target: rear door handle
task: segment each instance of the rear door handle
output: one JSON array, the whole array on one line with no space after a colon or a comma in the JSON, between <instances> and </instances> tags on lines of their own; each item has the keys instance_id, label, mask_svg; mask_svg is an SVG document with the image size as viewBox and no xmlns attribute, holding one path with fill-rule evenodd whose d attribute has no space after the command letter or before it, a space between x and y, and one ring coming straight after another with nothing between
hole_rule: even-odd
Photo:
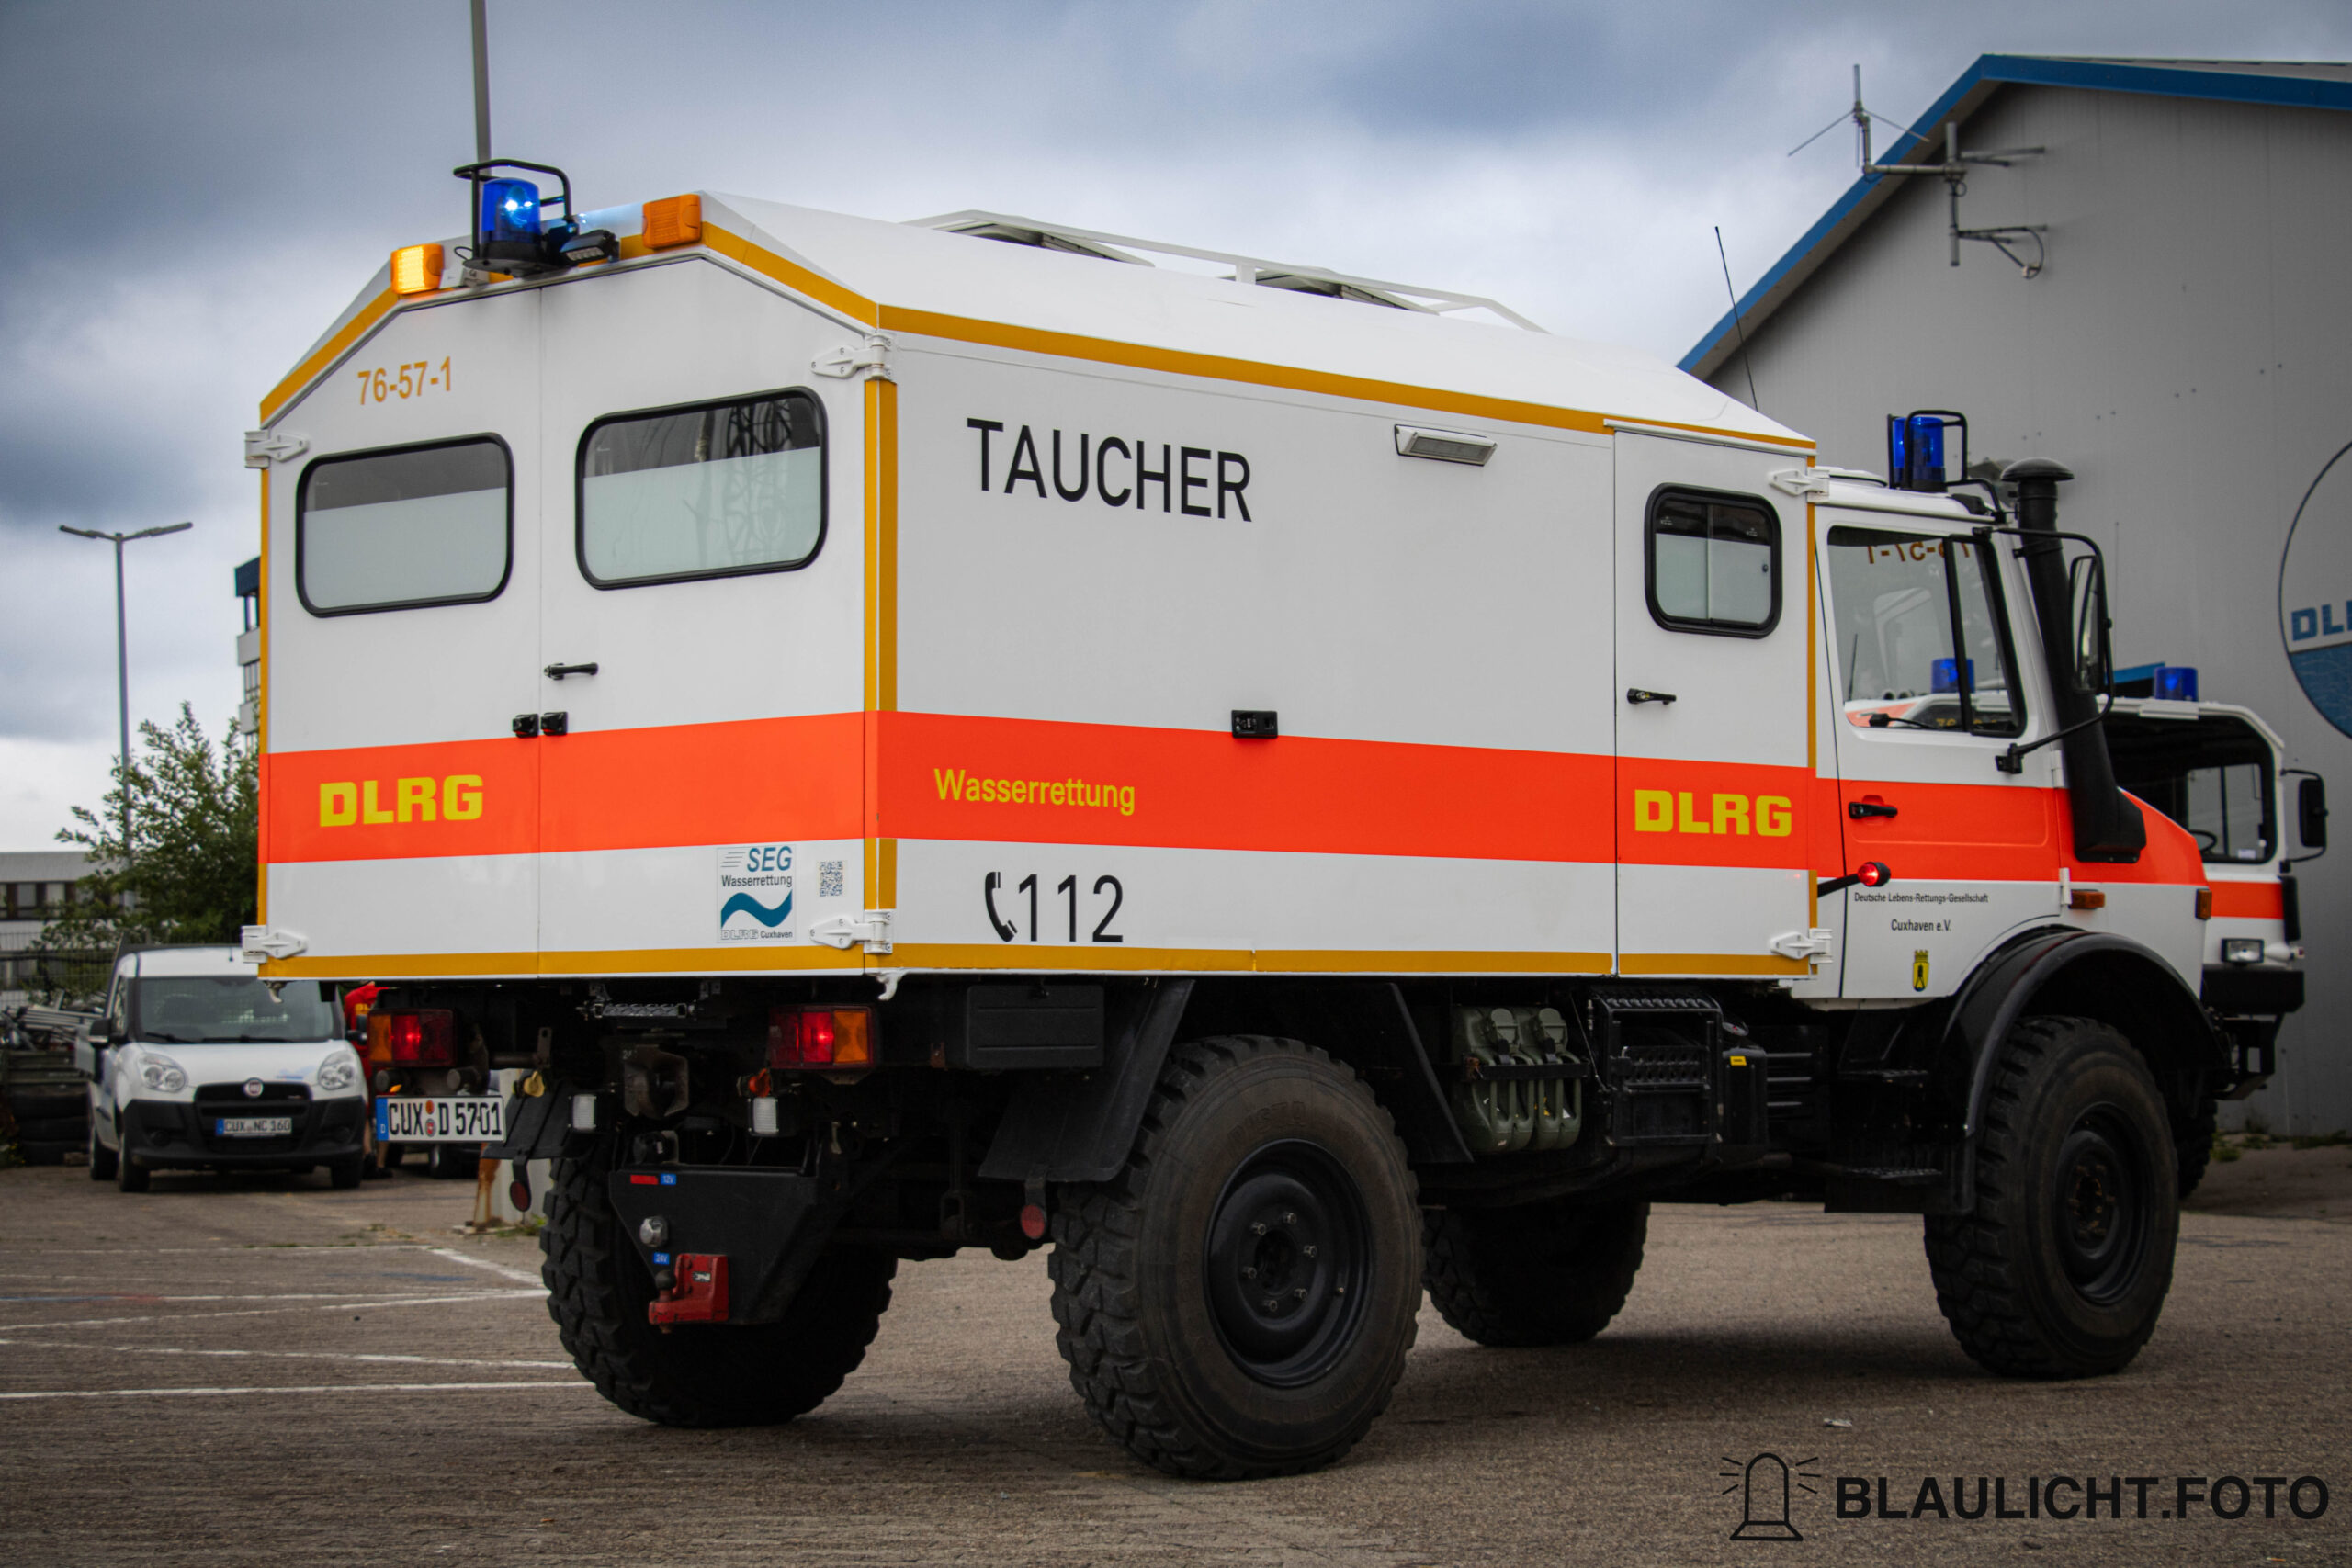
<instances>
[{"instance_id":1,"label":"rear door handle","mask_svg":"<svg viewBox=\"0 0 2352 1568\"><path fill-rule=\"evenodd\" d=\"M1884 818L1894 819L1899 815L1897 807L1883 803L1862 800L1849 802L1848 807L1849 817L1854 819Z\"/></svg>"},{"instance_id":2,"label":"rear door handle","mask_svg":"<svg viewBox=\"0 0 2352 1568\"><path fill-rule=\"evenodd\" d=\"M598 672L599 665L594 661L582 663L567 664L560 663L548 665L543 671L546 677L552 680L560 681L570 675L580 675L594 676Z\"/></svg>"},{"instance_id":3,"label":"rear door handle","mask_svg":"<svg viewBox=\"0 0 2352 1568\"><path fill-rule=\"evenodd\" d=\"M1653 702L1664 705L1672 705L1677 699L1676 694L1638 688L1629 688L1625 694L1627 704L1636 705Z\"/></svg>"}]
</instances>

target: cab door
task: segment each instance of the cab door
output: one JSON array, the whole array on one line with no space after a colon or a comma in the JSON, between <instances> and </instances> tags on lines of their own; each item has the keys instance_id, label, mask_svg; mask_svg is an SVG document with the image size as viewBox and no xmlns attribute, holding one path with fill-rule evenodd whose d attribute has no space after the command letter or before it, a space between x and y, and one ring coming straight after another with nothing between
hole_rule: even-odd
<instances>
[{"instance_id":1,"label":"cab door","mask_svg":"<svg viewBox=\"0 0 2352 1568\"><path fill-rule=\"evenodd\" d=\"M1616 435L1616 823L1620 971L1627 975L1806 976L1811 972L1814 878L1808 863L1812 801L1808 680L1810 646L1804 507L1772 488L1768 476L1800 457L1621 432Z\"/></svg>"},{"instance_id":2,"label":"cab door","mask_svg":"<svg viewBox=\"0 0 2352 1568\"><path fill-rule=\"evenodd\" d=\"M549 972L656 972L858 964L858 955L809 942L812 923L861 907L864 620L861 457L865 387L814 375L811 362L841 343L842 329L790 299L709 263L698 260L583 277L544 290L541 481L554 502L544 513L537 749L543 763L542 964Z\"/></svg>"},{"instance_id":3,"label":"cab door","mask_svg":"<svg viewBox=\"0 0 2352 1568\"><path fill-rule=\"evenodd\" d=\"M1841 822L1849 864L1876 860L1893 874L1889 885L1838 892L1845 925L1844 995L1860 999L1946 996L2001 936L2027 920L2056 914L2060 838L2055 747L2027 754L2014 774L1997 765L2013 742L2048 726L2019 662L2025 586L1996 543L1979 541L1950 515L1823 512L1816 524L1836 692Z\"/></svg>"}]
</instances>

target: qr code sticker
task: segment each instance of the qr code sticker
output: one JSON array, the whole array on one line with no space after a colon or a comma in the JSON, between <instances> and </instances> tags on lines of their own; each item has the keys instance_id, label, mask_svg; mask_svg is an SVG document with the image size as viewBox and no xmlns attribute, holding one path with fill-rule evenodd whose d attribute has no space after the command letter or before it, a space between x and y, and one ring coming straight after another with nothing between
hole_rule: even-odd
<instances>
[{"instance_id":1,"label":"qr code sticker","mask_svg":"<svg viewBox=\"0 0 2352 1568\"><path fill-rule=\"evenodd\" d=\"M845 888L844 870L845 861L834 860L819 862L819 885L818 897L835 897L843 896Z\"/></svg>"}]
</instances>

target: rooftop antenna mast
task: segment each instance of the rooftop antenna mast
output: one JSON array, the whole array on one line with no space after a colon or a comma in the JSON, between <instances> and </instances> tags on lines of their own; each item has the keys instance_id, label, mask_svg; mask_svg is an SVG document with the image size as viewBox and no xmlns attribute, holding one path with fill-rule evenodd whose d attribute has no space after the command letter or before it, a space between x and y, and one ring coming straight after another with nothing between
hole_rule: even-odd
<instances>
[{"instance_id":1,"label":"rooftop antenna mast","mask_svg":"<svg viewBox=\"0 0 2352 1568\"><path fill-rule=\"evenodd\" d=\"M1943 123L1944 159L1939 164L1877 164L1871 158L1871 117L1862 98L1860 65L1855 64L1851 117L1859 130L1860 169L1865 175L1939 175L1948 184L1950 266L1959 266L1962 240L1989 243L2019 268L2023 278L2037 277L2047 259L2041 236L2047 225L2015 225L1967 230L1961 225L1959 206L1971 169L1981 166L2010 167L2016 158L2044 155L2046 148L2040 146L1962 152L1957 118ZM2029 243L2035 254L2030 261L2013 248Z\"/></svg>"},{"instance_id":2,"label":"rooftop antenna mast","mask_svg":"<svg viewBox=\"0 0 2352 1568\"><path fill-rule=\"evenodd\" d=\"M492 143L487 45L486 0L470 0L471 40L476 156L476 163L488 163L492 158Z\"/></svg>"}]
</instances>

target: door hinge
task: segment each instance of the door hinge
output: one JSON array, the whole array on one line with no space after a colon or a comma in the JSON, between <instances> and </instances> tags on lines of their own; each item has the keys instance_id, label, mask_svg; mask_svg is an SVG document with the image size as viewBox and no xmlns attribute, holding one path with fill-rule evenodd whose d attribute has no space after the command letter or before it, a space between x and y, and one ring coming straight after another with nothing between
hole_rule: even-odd
<instances>
[{"instance_id":1,"label":"door hinge","mask_svg":"<svg viewBox=\"0 0 2352 1568\"><path fill-rule=\"evenodd\" d=\"M310 444L306 436L292 433L268 430L244 432L244 464L249 468L266 468L274 463L284 463L308 450Z\"/></svg>"},{"instance_id":2,"label":"door hinge","mask_svg":"<svg viewBox=\"0 0 2352 1568\"><path fill-rule=\"evenodd\" d=\"M246 926L242 928L238 958L243 962L257 964L290 957L306 950L308 940L297 932L266 926Z\"/></svg>"},{"instance_id":3,"label":"door hinge","mask_svg":"<svg viewBox=\"0 0 2352 1568\"><path fill-rule=\"evenodd\" d=\"M864 942L869 953L884 954L892 952L890 926L895 912L888 909L865 910L857 916L843 915L816 923L809 930L810 939L839 949L845 949L856 942Z\"/></svg>"},{"instance_id":4,"label":"door hinge","mask_svg":"<svg viewBox=\"0 0 2352 1568\"><path fill-rule=\"evenodd\" d=\"M1830 471L1815 467L1806 467L1773 472L1768 479L1772 485L1792 495L1816 499L1826 498L1829 492Z\"/></svg>"},{"instance_id":5,"label":"door hinge","mask_svg":"<svg viewBox=\"0 0 2352 1568\"><path fill-rule=\"evenodd\" d=\"M1808 931L1791 931L1774 938L1770 944L1773 952L1784 957L1815 961L1826 960L1833 954L1835 931L1828 928L1813 928Z\"/></svg>"},{"instance_id":6,"label":"door hinge","mask_svg":"<svg viewBox=\"0 0 2352 1568\"><path fill-rule=\"evenodd\" d=\"M815 373L836 378L849 378L869 372L880 379L893 379L887 357L892 345L888 338L880 334L867 334L861 344L845 344L818 357L811 366Z\"/></svg>"}]
</instances>

